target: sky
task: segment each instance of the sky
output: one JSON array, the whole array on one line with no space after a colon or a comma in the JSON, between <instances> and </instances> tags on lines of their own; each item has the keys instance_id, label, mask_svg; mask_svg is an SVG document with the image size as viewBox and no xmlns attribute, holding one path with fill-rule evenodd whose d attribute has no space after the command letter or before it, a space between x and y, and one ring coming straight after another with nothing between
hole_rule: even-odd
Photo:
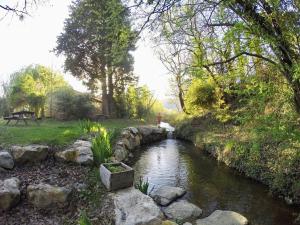
<instances>
[{"instance_id":1,"label":"sky","mask_svg":"<svg viewBox=\"0 0 300 225\"><path fill-rule=\"evenodd\" d=\"M15 16L8 15L0 20L0 83L8 80L10 74L23 68L31 64L41 64L63 73L63 66L64 60L63 56L58 57L50 51L56 46L56 38L63 30L64 19L69 16L68 6L72 0L52 0L50 3L39 5L37 9L34 9L30 16L25 17L25 19L21 21ZM137 44L137 49L133 54L135 59L134 70L135 74L139 76L139 84L142 85L146 84L153 92L158 99L163 99L167 98L168 92L168 76L166 70L153 51L152 44L148 41L140 39ZM65 79L77 90L83 92L87 90L84 85L70 74L64 74Z\"/></svg>"}]
</instances>

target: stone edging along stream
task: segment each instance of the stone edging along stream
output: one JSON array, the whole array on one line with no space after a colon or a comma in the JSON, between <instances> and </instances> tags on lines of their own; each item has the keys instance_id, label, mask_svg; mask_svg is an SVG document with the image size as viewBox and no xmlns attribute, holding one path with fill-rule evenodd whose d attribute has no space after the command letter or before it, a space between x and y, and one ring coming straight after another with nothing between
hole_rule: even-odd
<instances>
[{"instance_id":1,"label":"stone edging along stream","mask_svg":"<svg viewBox=\"0 0 300 225\"><path fill-rule=\"evenodd\" d=\"M87 166L91 166L93 163L93 154L91 150L92 143L88 140L78 140L64 150L55 152L51 150L49 146L35 144L23 146L18 145L12 146L6 150L0 150L0 173L4 174L0 180L0 210L8 210L20 203L22 191L26 193L26 200L36 207L39 208L45 208L53 206L63 205L68 202L70 194L73 188L73 184L66 187L58 182L56 185L52 185L36 180L32 180L33 183L26 184L22 190L21 185L21 177L12 175L15 169L20 170L24 168L29 169L24 165L41 165L42 168L47 159L51 158L55 161L70 163ZM143 144L149 144L153 142L162 140L167 137L167 133L165 129L152 126L143 126L139 127L131 127L123 129L114 149L114 155L111 160L122 161L126 161L133 155L133 151ZM48 180L46 178L42 180Z\"/></svg>"},{"instance_id":2,"label":"stone edging along stream","mask_svg":"<svg viewBox=\"0 0 300 225\"><path fill-rule=\"evenodd\" d=\"M109 210L114 212L114 220L116 225L134 225L138 224L153 225L177 225L174 221L186 222L183 225L192 225L187 221L193 221L196 225L211 224L220 224L220 221L228 221L228 225L234 220L237 225L244 225L248 223L247 219L241 215L231 211L223 211L217 210L207 218L202 219L198 219L202 213L201 209L195 205L184 200L177 200L186 193L182 188L165 186L157 190L149 196L142 193L133 187L125 189L109 194L106 198L113 200L113 204L110 206ZM54 186L40 181L32 180L21 187L20 177L10 176L3 180L0 179L0 210L9 210L17 205L21 202L27 201L36 208L43 209L51 207L63 207L67 205L70 199L71 192L76 191L78 184L72 183L66 186L58 182ZM0 170L4 170L9 175L15 168L16 164L19 170L26 164L33 164L43 166L49 156L55 161L63 162L89 166L93 164L93 155L91 149L91 142L87 140L77 140L65 150L53 153L48 146L39 145L17 146L13 146L7 151L0 151ZM146 144L150 144L167 138L167 132L164 128L160 128L153 126L143 126L139 127L131 127L123 129L120 136L115 145L112 160L119 161L128 161L140 146ZM27 198L21 198L21 191L25 194ZM61 167L69 164L56 164ZM165 220L169 219L173 221Z\"/></svg>"}]
</instances>

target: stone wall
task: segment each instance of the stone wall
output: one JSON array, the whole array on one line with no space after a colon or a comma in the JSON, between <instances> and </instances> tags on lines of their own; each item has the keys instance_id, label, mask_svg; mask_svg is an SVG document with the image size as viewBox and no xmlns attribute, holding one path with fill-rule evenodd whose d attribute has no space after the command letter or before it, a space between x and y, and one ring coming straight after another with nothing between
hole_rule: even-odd
<instances>
[{"instance_id":1,"label":"stone wall","mask_svg":"<svg viewBox=\"0 0 300 225\"><path fill-rule=\"evenodd\" d=\"M149 144L166 139L167 137L167 133L166 129L153 126L141 126L136 128L134 127L129 127L122 130L121 135L116 144L114 147L114 160L119 161L127 161L131 155L133 157L133 153L139 146Z\"/></svg>"}]
</instances>

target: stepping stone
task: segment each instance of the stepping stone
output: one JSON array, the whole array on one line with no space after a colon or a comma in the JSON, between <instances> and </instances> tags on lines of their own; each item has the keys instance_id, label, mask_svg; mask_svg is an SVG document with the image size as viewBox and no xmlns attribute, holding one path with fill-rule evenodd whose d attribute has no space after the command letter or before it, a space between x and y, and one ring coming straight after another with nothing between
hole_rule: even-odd
<instances>
[{"instance_id":1,"label":"stepping stone","mask_svg":"<svg viewBox=\"0 0 300 225\"><path fill-rule=\"evenodd\" d=\"M238 213L232 211L228 211L216 210L209 216L203 219L200 219L196 221L196 225L246 225L248 224L248 220L245 217Z\"/></svg>"},{"instance_id":2,"label":"stepping stone","mask_svg":"<svg viewBox=\"0 0 300 225\"><path fill-rule=\"evenodd\" d=\"M162 186L157 189L158 190L153 191L150 195L154 200L157 204L164 206L168 205L169 204L179 198L183 196L186 192L183 188L177 187L166 186Z\"/></svg>"},{"instance_id":3,"label":"stepping stone","mask_svg":"<svg viewBox=\"0 0 300 225\"><path fill-rule=\"evenodd\" d=\"M178 221L176 220L183 222L198 218L202 213L202 209L201 209L197 206L184 200L182 200L180 201L174 202L165 208L163 208L163 211L167 218L172 219L170 220Z\"/></svg>"},{"instance_id":4,"label":"stepping stone","mask_svg":"<svg viewBox=\"0 0 300 225\"><path fill-rule=\"evenodd\" d=\"M0 167L4 168L5 169L12 169L14 166L14 161L12 156L9 152L5 151L0 151Z\"/></svg>"},{"instance_id":5,"label":"stepping stone","mask_svg":"<svg viewBox=\"0 0 300 225\"><path fill-rule=\"evenodd\" d=\"M159 207L155 203L152 198L144 194L138 190L134 188L130 188L124 189L112 194L113 199L115 208L115 224L118 225L161 225L162 223L163 215Z\"/></svg>"},{"instance_id":6,"label":"stepping stone","mask_svg":"<svg viewBox=\"0 0 300 225\"><path fill-rule=\"evenodd\" d=\"M29 202L31 202L35 207L40 208L46 208L52 206L63 206L68 202L71 192L71 190L64 187L53 186L48 184L41 183L37 185L29 185L27 188L27 194Z\"/></svg>"},{"instance_id":7,"label":"stepping stone","mask_svg":"<svg viewBox=\"0 0 300 225\"><path fill-rule=\"evenodd\" d=\"M20 182L18 178L9 178L11 179L1 180L0 181L0 209L5 210L9 209L18 204L20 200Z\"/></svg>"}]
</instances>

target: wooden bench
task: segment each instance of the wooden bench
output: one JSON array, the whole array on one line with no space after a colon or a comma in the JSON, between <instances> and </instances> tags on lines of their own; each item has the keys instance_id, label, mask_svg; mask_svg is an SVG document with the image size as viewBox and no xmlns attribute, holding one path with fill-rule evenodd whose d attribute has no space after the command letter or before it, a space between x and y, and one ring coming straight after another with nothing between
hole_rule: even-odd
<instances>
[{"instance_id":1,"label":"wooden bench","mask_svg":"<svg viewBox=\"0 0 300 225\"><path fill-rule=\"evenodd\" d=\"M8 116L3 118L3 119L7 121L6 125L8 125L12 120L16 121L15 125L16 125L20 122L18 121L22 121L26 124L24 125L28 125L28 122L26 121L33 121L39 124L38 119L36 117L34 112L28 111L18 111L20 112L15 112Z\"/></svg>"}]
</instances>

